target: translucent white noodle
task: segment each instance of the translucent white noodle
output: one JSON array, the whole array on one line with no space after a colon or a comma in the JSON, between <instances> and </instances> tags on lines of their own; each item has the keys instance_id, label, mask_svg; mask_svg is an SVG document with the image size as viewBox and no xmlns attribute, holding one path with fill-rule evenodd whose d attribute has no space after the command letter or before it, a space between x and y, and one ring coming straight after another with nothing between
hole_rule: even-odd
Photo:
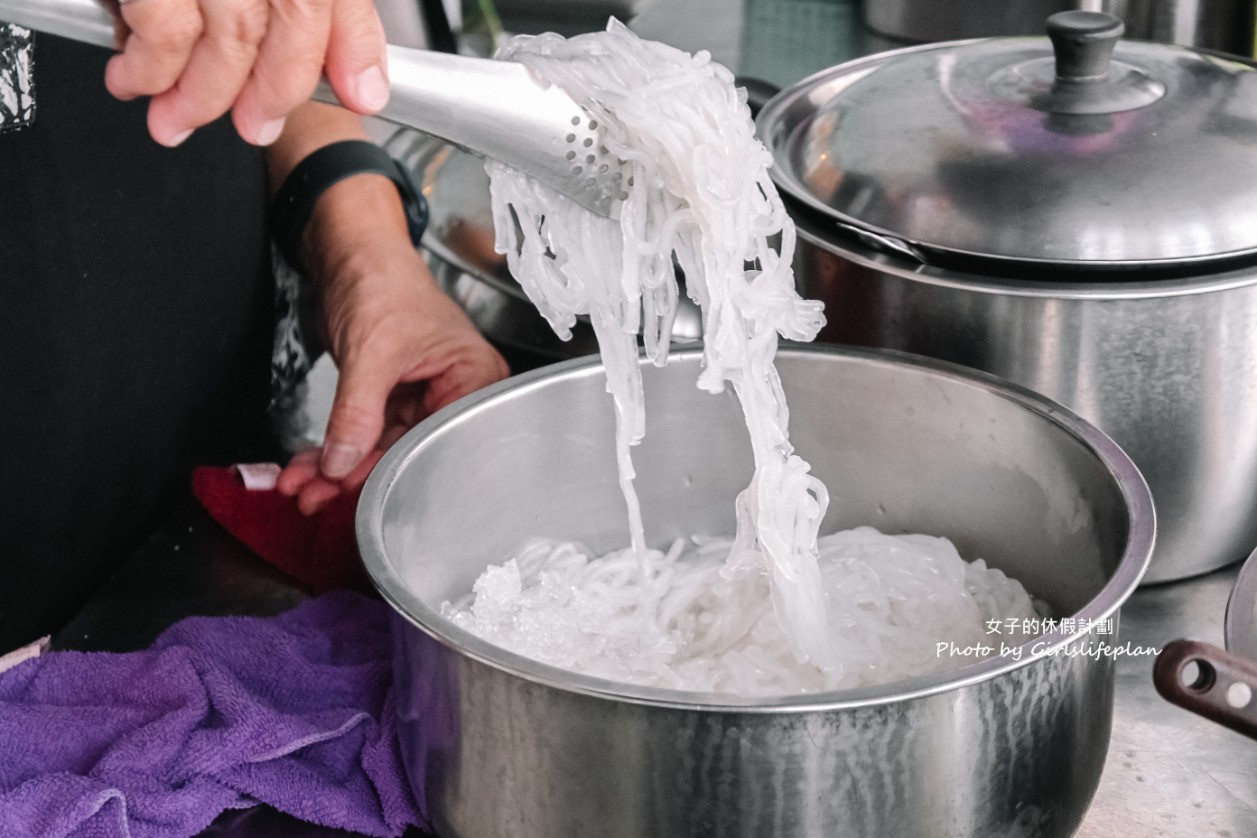
<instances>
[{"instance_id":1,"label":"translucent white noodle","mask_svg":"<svg viewBox=\"0 0 1257 838\"><path fill-rule=\"evenodd\" d=\"M772 157L755 138L749 111L729 72L703 52L693 55L638 38L614 20L605 31L566 40L556 35L515 37L498 56L523 62L573 96L604 128L606 149L627 163L624 198L615 221L598 217L561 195L500 164L488 162L498 249L507 255L514 276L560 336L568 336L577 316L588 315L597 337L617 415L616 448L629 517L631 549L640 562L638 585L649 556L635 491L629 448L643 437L644 417L636 335L641 334L647 355L660 366L666 359L678 292L673 259L684 271L687 291L703 311L704 366L697 385L715 394L732 383L746 419L756 468L750 485L737 500L737 533L720 576L721 588L744 596L756 586L785 631L778 633L797 659L828 668L839 665L828 644L826 595L817 563L816 535L828 502L827 492L789 445L787 407L773 361L779 337L811 341L824 322L820 303L799 298L790 267L796 232L766 172ZM780 250L769 245L779 235Z\"/></svg>"},{"instance_id":2,"label":"translucent white noodle","mask_svg":"<svg viewBox=\"0 0 1257 838\"><path fill-rule=\"evenodd\" d=\"M782 695L878 685L970 663L993 651L1016 630L993 634L988 621L1035 620L1040 616L1022 586L981 561L964 562L948 540L919 535L890 536L866 527L821 537L819 568L829 607L826 642L833 651L830 668L800 665L770 603L765 575L730 577L720 571L731 546L729 541L677 542L667 554L651 549L643 556L649 570L643 583L638 558L630 549L594 559L579 545L541 541L531 543L506 564L491 568L476 582L473 594L442 610L456 623L495 644L546 663L618 681L684 690L759 695ZM939 640L951 641L957 649L938 650Z\"/></svg>"}]
</instances>

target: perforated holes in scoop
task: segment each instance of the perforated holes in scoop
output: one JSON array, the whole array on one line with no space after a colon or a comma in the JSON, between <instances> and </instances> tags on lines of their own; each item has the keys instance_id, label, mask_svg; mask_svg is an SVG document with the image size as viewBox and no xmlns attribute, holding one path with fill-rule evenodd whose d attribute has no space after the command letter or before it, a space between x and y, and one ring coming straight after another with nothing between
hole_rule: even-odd
<instances>
[{"instance_id":1,"label":"perforated holes in scoop","mask_svg":"<svg viewBox=\"0 0 1257 838\"><path fill-rule=\"evenodd\" d=\"M600 203L627 197L622 188L621 163L612 157L602 140L597 119L575 116L570 118L571 130L565 133L564 137L567 147L564 156L569 165L568 170L573 178L572 188L593 197Z\"/></svg>"}]
</instances>

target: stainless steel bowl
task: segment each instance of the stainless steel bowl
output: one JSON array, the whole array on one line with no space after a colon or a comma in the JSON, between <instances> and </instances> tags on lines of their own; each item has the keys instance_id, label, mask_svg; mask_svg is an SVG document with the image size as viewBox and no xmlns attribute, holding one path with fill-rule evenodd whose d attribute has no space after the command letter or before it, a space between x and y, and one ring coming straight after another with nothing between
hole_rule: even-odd
<instances>
[{"instance_id":1,"label":"stainless steel bowl","mask_svg":"<svg viewBox=\"0 0 1257 838\"><path fill-rule=\"evenodd\" d=\"M624 546L628 528L615 477L612 410L599 364L580 359L518 377L475 394L422 423L391 449L365 486L356 520L360 548L373 581L395 609L395 670L402 753L415 791L442 836L930 836L1063 836L1073 833L1089 804L1104 764L1112 714L1113 657L1076 654L1112 637L1051 633L1033 647L887 687L765 700L651 689L573 674L505 652L453 626L439 615L441 602L464 594L487 564L501 562L526 538L540 535L580 540L596 551ZM948 536L968 558L982 557L1021 580L1062 614L1104 625L1134 589L1147 565L1155 533L1151 499L1139 473L1114 442L1064 409L1020 388L948 364L887 352L809 347L782 351L778 364L791 408L793 441L833 494L824 532L860 524ZM663 368L643 367L649 431L633 455L649 542L661 544L686 533L731 534L734 498L751 477L749 445L736 400L696 390L700 353L687 350Z\"/></svg>"}]
</instances>

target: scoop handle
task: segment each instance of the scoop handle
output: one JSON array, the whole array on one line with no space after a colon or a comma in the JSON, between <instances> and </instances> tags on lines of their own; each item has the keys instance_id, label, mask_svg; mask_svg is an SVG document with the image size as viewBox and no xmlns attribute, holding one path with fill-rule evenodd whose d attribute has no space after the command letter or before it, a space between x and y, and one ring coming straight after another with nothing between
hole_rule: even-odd
<instances>
[{"instance_id":1,"label":"scoop handle","mask_svg":"<svg viewBox=\"0 0 1257 838\"><path fill-rule=\"evenodd\" d=\"M1196 713L1251 738L1257 739L1257 663L1207 643L1189 640L1174 640L1166 645L1157 657L1153 673L1154 683L1161 696L1172 703ZM1187 683L1183 682L1187 667L1192 664L1197 667L1195 679Z\"/></svg>"},{"instance_id":2,"label":"scoop handle","mask_svg":"<svg viewBox=\"0 0 1257 838\"><path fill-rule=\"evenodd\" d=\"M97 0L0 0L0 21L13 23L26 28L60 36L84 43L111 48L117 46L116 23L113 13Z\"/></svg>"}]
</instances>

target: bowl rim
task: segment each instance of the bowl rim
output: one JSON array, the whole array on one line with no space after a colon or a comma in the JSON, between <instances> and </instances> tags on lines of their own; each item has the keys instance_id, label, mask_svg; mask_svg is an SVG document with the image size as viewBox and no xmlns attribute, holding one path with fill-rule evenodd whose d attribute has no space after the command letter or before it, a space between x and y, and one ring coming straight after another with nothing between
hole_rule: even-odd
<instances>
[{"instance_id":1,"label":"bowl rim","mask_svg":"<svg viewBox=\"0 0 1257 838\"><path fill-rule=\"evenodd\" d=\"M1056 655L1102 657L1104 647L1079 649L1095 631L1067 634L1059 630L1031 638L1018 645L1019 657L997 655L940 672L872 687L780 696L746 696L688 691L638 685L573 672L505 650L452 623L408 589L388 558L383 541L382 513L390 489L405 466L446 428L468 420L509 395L543 387L554 379L603 374L599 357L587 356L532 370L486 387L435 413L410 430L387 451L364 485L356 511L355 530L362 559L373 585L401 618L433 639L468 659L545 687L595 698L680 710L760 714L826 711L892 704L969 687ZM993 375L948 362L893 350L784 343L778 355L834 355L876 364L905 365L980 388L1015 403L1051 421L1091 451L1106 468L1126 503L1130 530L1122 556L1104 587L1072 617L1092 625L1115 618L1121 605L1133 593L1149 566L1156 530L1154 504L1146 482L1129 456L1107 435L1065 407L1037 393ZM669 364L702 357L701 347L670 352ZM640 355L640 364L653 363Z\"/></svg>"}]
</instances>

